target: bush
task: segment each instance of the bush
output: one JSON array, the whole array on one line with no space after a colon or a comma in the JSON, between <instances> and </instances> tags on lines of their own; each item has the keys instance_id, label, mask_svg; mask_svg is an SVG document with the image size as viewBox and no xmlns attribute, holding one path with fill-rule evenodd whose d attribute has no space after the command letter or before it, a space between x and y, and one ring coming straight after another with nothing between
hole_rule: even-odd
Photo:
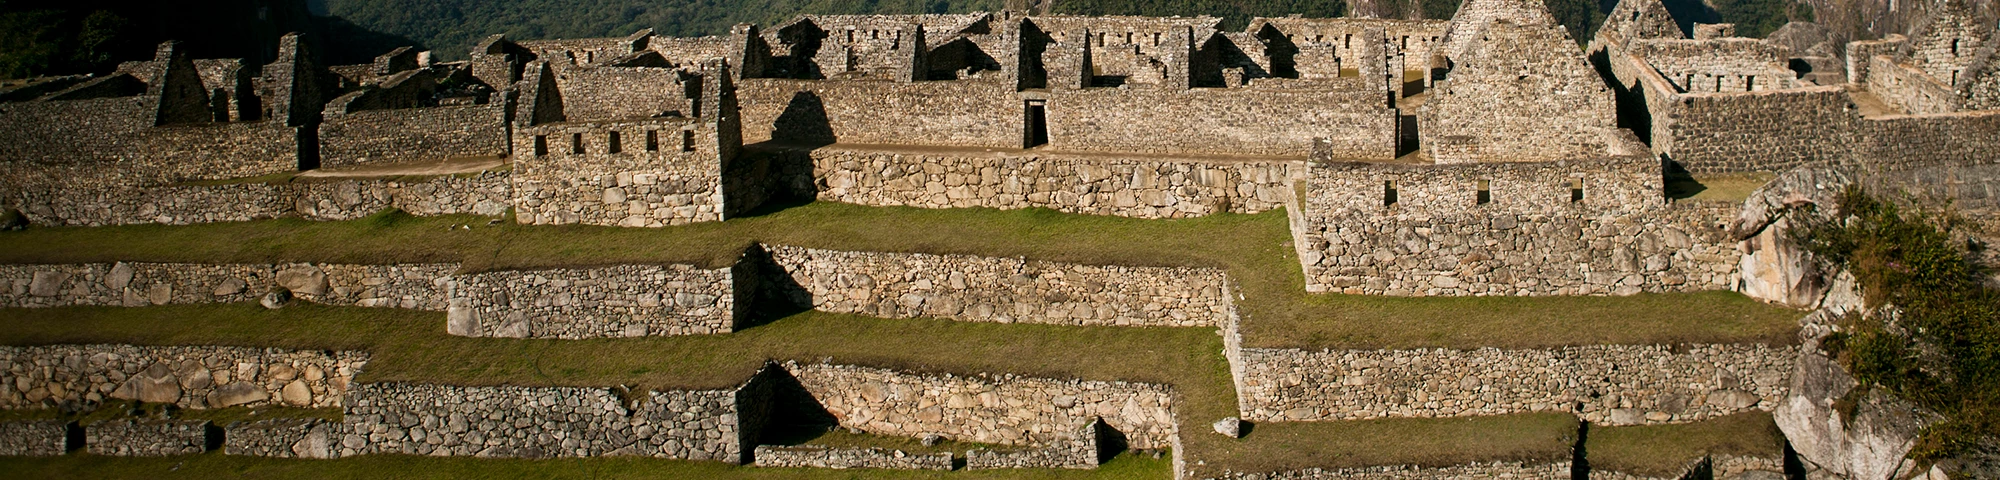
<instances>
[{"instance_id":1,"label":"bush","mask_svg":"<svg viewBox=\"0 0 2000 480\"><path fill-rule=\"evenodd\" d=\"M1826 341L1829 350L1867 388L1879 385L1914 403L1947 416L1947 420L1926 431L1911 456L1920 460L1944 458L1964 451L1978 437L2000 434L2000 298L2000 294L1982 284L1988 270L1971 260L1971 249L1978 246L1956 234L1963 222L1946 210L1908 210L1851 186L1840 195L1836 210L1825 216L1808 207L1791 211L1794 240L1831 267L1847 269L1854 275L1869 307L1893 306L1892 320L1853 318L1843 322L1844 331Z\"/></svg>"}]
</instances>

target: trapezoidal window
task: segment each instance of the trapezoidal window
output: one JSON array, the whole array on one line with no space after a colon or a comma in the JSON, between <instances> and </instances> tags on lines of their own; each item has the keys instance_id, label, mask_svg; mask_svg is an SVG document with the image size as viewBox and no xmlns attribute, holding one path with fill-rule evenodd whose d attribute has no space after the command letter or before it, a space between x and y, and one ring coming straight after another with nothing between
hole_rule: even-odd
<instances>
[{"instance_id":1,"label":"trapezoidal window","mask_svg":"<svg viewBox=\"0 0 2000 480\"><path fill-rule=\"evenodd\" d=\"M1385 180L1383 184L1384 191L1383 202L1384 207L1396 205L1398 202L1398 195L1395 180Z\"/></svg>"},{"instance_id":2,"label":"trapezoidal window","mask_svg":"<svg viewBox=\"0 0 2000 480\"><path fill-rule=\"evenodd\" d=\"M545 135L536 135L533 139L534 156L544 156L548 154L547 140Z\"/></svg>"},{"instance_id":3,"label":"trapezoidal window","mask_svg":"<svg viewBox=\"0 0 2000 480\"><path fill-rule=\"evenodd\" d=\"M656 130L647 130L645 137L646 151L658 151L659 149L658 135Z\"/></svg>"},{"instance_id":4,"label":"trapezoidal window","mask_svg":"<svg viewBox=\"0 0 2000 480\"><path fill-rule=\"evenodd\" d=\"M622 147L620 133L616 131L608 131L606 153L613 154L622 153Z\"/></svg>"},{"instance_id":5,"label":"trapezoidal window","mask_svg":"<svg viewBox=\"0 0 2000 480\"><path fill-rule=\"evenodd\" d=\"M1475 205L1483 205L1491 203L1492 199L1490 191L1490 184L1488 180L1477 180L1476 185Z\"/></svg>"},{"instance_id":6,"label":"trapezoidal window","mask_svg":"<svg viewBox=\"0 0 2000 480\"><path fill-rule=\"evenodd\" d=\"M1569 200L1573 203L1581 202L1584 198L1584 188L1582 179L1578 178L1574 178L1565 182L1570 192Z\"/></svg>"},{"instance_id":7,"label":"trapezoidal window","mask_svg":"<svg viewBox=\"0 0 2000 480\"><path fill-rule=\"evenodd\" d=\"M682 139L681 152L691 152L695 151L695 132L691 130L682 130Z\"/></svg>"},{"instance_id":8,"label":"trapezoidal window","mask_svg":"<svg viewBox=\"0 0 2000 480\"><path fill-rule=\"evenodd\" d=\"M571 140L571 154L576 154L580 155L585 153L583 138L583 133L573 133Z\"/></svg>"}]
</instances>

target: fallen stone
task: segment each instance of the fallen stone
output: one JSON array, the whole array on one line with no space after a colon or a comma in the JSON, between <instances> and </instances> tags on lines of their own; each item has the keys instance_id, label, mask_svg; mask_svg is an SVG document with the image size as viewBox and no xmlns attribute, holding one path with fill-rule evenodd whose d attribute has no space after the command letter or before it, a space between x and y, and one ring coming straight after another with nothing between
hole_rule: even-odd
<instances>
[{"instance_id":1,"label":"fallen stone","mask_svg":"<svg viewBox=\"0 0 2000 480\"><path fill-rule=\"evenodd\" d=\"M262 296L259 301L260 305L268 309L278 309L287 306L292 300L292 295L290 290L280 287Z\"/></svg>"},{"instance_id":2,"label":"fallen stone","mask_svg":"<svg viewBox=\"0 0 2000 480\"><path fill-rule=\"evenodd\" d=\"M1228 417L1217 421L1212 424L1212 428L1218 433L1231 438L1240 438L1242 422L1238 417Z\"/></svg>"}]
</instances>

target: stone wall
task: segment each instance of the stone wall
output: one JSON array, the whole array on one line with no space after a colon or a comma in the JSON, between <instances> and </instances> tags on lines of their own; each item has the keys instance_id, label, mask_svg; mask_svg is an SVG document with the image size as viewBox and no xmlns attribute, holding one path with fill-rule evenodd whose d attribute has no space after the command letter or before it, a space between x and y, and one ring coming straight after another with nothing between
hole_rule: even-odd
<instances>
[{"instance_id":1,"label":"stone wall","mask_svg":"<svg viewBox=\"0 0 2000 480\"><path fill-rule=\"evenodd\" d=\"M53 187L60 186L158 185L182 181L236 178L297 169L299 161L297 130L275 121L152 126L159 99L142 96L53 101L12 102L0 109L0 161L9 185Z\"/></svg>"},{"instance_id":2,"label":"stone wall","mask_svg":"<svg viewBox=\"0 0 2000 480\"><path fill-rule=\"evenodd\" d=\"M1570 480L1572 471L1570 462L1533 463L1519 462L1493 462L1437 467L1430 467L1409 465L1335 469L1316 468L1270 473L1248 473L1226 472L1210 480L1326 480L1337 479L1360 480L1444 480L1474 478L1500 478L1522 480Z\"/></svg>"},{"instance_id":3,"label":"stone wall","mask_svg":"<svg viewBox=\"0 0 2000 480\"><path fill-rule=\"evenodd\" d=\"M1588 422L1614 425L1683 423L1748 411L1775 408L1790 386L1790 365L1797 353L1793 346L1735 345L1598 345L1539 350L1474 349L1346 350L1242 349L1244 376L1239 401L1246 420L1258 421L1320 421L1396 417L1451 417L1497 415L1539 411L1575 412Z\"/></svg>"},{"instance_id":4,"label":"stone wall","mask_svg":"<svg viewBox=\"0 0 2000 480\"><path fill-rule=\"evenodd\" d=\"M1048 139L1051 148L1074 151L1191 155L1257 155L1304 156L1314 149L1314 138L1327 138L1337 156L1362 159L1388 159L1396 157L1396 114L1387 105L1387 91L1371 88L1359 78L1333 82L1311 89L1211 88L1184 90L1165 88L1114 88L1058 89L1050 92L1047 105Z\"/></svg>"},{"instance_id":5,"label":"stone wall","mask_svg":"<svg viewBox=\"0 0 2000 480\"><path fill-rule=\"evenodd\" d=\"M1799 86L1787 64L1791 53L1781 46L1752 38L1719 38L1704 40L1678 39L1656 39L1630 40L1625 43L1628 52L1637 57L1684 92L1712 93L1721 92L1739 92L1795 88Z\"/></svg>"},{"instance_id":6,"label":"stone wall","mask_svg":"<svg viewBox=\"0 0 2000 480\"><path fill-rule=\"evenodd\" d=\"M715 124L679 117L599 122L567 122L522 128L515 137L514 203L520 224L582 224L652 227L722 220L727 209L723 178L725 162Z\"/></svg>"},{"instance_id":7,"label":"stone wall","mask_svg":"<svg viewBox=\"0 0 2000 480\"><path fill-rule=\"evenodd\" d=\"M1729 93L1687 93L1617 41L1599 38L1604 46L1602 59L1635 109L1643 105L1644 112L1631 114L1639 124L1633 127L1649 140L1654 152L1695 173L1714 173L1782 170L1800 165L1844 158L1854 115L1846 89L1839 85Z\"/></svg>"},{"instance_id":8,"label":"stone wall","mask_svg":"<svg viewBox=\"0 0 2000 480\"><path fill-rule=\"evenodd\" d=\"M84 426L86 448L92 455L117 456L135 456L148 457L198 454L207 450L210 443L210 422L201 420L145 420L125 419L101 421Z\"/></svg>"},{"instance_id":9,"label":"stone wall","mask_svg":"<svg viewBox=\"0 0 2000 480\"><path fill-rule=\"evenodd\" d=\"M874 150L828 147L790 155L810 155L819 200L878 206L914 206L928 208L1048 208L1071 213L1150 218L1171 218L1201 216L1219 212L1255 213L1279 207L1290 195L1289 180L1300 162L1174 158L1150 158L1039 153L958 152Z\"/></svg>"},{"instance_id":10,"label":"stone wall","mask_svg":"<svg viewBox=\"0 0 2000 480\"><path fill-rule=\"evenodd\" d=\"M200 264L123 262L110 264L0 265L0 304L4 307L46 307L79 305L118 306L246 302L255 301L275 287L284 287L300 298L323 304L444 310L446 297L439 282L459 268L454 264L372 265L329 264Z\"/></svg>"},{"instance_id":11,"label":"stone wall","mask_svg":"<svg viewBox=\"0 0 2000 480\"><path fill-rule=\"evenodd\" d=\"M755 447L754 464L761 467L818 468L844 469L863 468L910 470L950 470L954 468L954 459L951 453L912 454L899 450L886 450L878 448L832 448L816 446L766 446Z\"/></svg>"},{"instance_id":12,"label":"stone wall","mask_svg":"<svg viewBox=\"0 0 2000 480\"><path fill-rule=\"evenodd\" d=\"M917 437L934 434L957 441L1015 445L1044 446L1069 439L1096 417L1126 436L1130 448L1147 449L1167 448L1179 433L1173 412L1175 400L1168 387L1135 383L1047 379L1008 375L988 376L925 375L856 366L787 363L785 367L842 426L882 435Z\"/></svg>"},{"instance_id":13,"label":"stone wall","mask_svg":"<svg viewBox=\"0 0 2000 480\"><path fill-rule=\"evenodd\" d=\"M0 201L18 206L34 224L57 226L93 226L143 224L165 224L178 225L268 219L294 215L312 220L346 220L360 218L392 206L415 215L474 214L494 217L504 214L511 200L509 174L501 170L470 175L448 175L419 180L351 179L330 180L297 179L289 183L253 182L206 185L182 185L151 187L115 186L96 188L26 189Z\"/></svg>"},{"instance_id":14,"label":"stone wall","mask_svg":"<svg viewBox=\"0 0 2000 480\"><path fill-rule=\"evenodd\" d=\"M734 272L727 268L708 270L689 265L671 264L663 265L624 265L591 269L509 270L453 276L449 283L450 304L448 330L451 334L478 337L587 338L726 333L732 331L739 316Z\"/></svg>"},{"instance_id":15,"label":"stone wall","mask_svg":"<svg viewBox=\"0 0 2000 480\"><path fill-rule=\"evenodd\" d=\"M743 461L742 419L734 390L657 391L624 393L615 389L564 387L464 386L376 383L356 385L348 408L337 456L385 453L418 455L534 458L609 456L622 455L696 460Z\"/></svg>"},{"instance_id":16,"label":"stone wall","mask_svg":"<svg viewBox=\"0 0 2000 480\"><path fill-rule=\"evenodd\" d=\"M1305 204L1292 215L1293 232L1308 291L1401 296L1531 295L1626 295L1640 292L1722 290L1734 288L1739 253L1734 238L1717 227L1735 216L1727 207L1690 205L1657 207L1658 174L1636 175L1658 168L1639 164L1576 162L1533 166L1397 167L1370 165L1334 165L1314 168L1307 186ZM1488 204L1479 204L1477 185L1486 180ZM1392 185L1398 205L1382 205ZM1583 200L1575 201L1573 187L1581 180ZM1400 210L1408 197L1410 211Z\"/></svg>"},{"instance_id":17,"label":"stone wall","mask_svg":"<svg viewBox=\"0 0 2000 480\"><path fill-rule=\"evenodd\" d=\"M1562 28L1553 24L1521 24L1495 20L1466 42L1467 50L1459 55L1454 45L1453 66L1445 81L1439 82L1430 99L1417 109L1421 141L1436 163L1551 161L1604 154L1612 143L1617 120L1616 103L1607 87Z\"/></svg>"},{"instance_id":18,"label":"stone wall","mask_svg":"<svg viewBox=\"0 0 2000 480\"><path fill-rule=\"evenodd\" d=\"M68 449L68 441L69 422L51 419L49 420L24 420L0 422L0 456L52 456L65 454Z\"/></svg>"},{"instance_id":19,"label":"stone wall","mask_svg":"<svg viewBox=\"0 0 2000 480\"><path fill-rule=\"evenodd\" d=\"M1220 270L1196 268L1096 266L977 256L834 251L775 245L767 247L773 261L789 276L786 280L800 289L815 310L893 318L934 317L968 321L1089 325L1213 327L1228 321L1234 314L1228 278Z\"/></svg>"},{"instance_id":20,"label":"stone wall","mask_svg":"<svg viewBox=\"0 0 2000 480\"><path fill-rule=\"evenodd\" d=\"M1868 91L1893 107L1907 114L1926 114L1949 113L1957 110L1961 99L1952 85L1945 83L1914 66L1900 62L1889 56L1878 55L1868 60L1871 65L1864 83Z\"/></svg>"},{"instance_id":21,"label":"stone wall","mask_svg":"<svg viewBox=\"0 0 2000 480\"><path fill-rule=\"evenodd\" d=\"M468 214L495 217L503 215L511 204L512 196L511 174L506 171L490 171L469 175L447 175L418 180L391 180L377 179L321 181L298 181L283 185L289 194L288 213L312 220L348 220L366 217L387 208L395 208L412 215L425 216Z\"/></svg>"},{"instance_id":22,"label":"stone wall","mask_svg":"<svg viewBox=\"0 0 2000 480\"><path fill-rule=\"evenodd\" d=\"M398 162L440 161L456 157L482 157L505 156L509 153L508 131L505 104L497 102L491 104L373 110L339 113L330 109L319 128L320 152L320 168L335 168Z\"/></svg>"},{"instance_id":23,"label":"stone wall","mask_svg":"<svg viewBox=\"0 0 2000 480\"><path fill-rule=\"evenodd\" d=\"M1859 141L1845 139L1853 149L1852 161L1877 164L1884 168L1901 168L1960 164L1967 165L1991 163L1991 159L2000 158L2000 137L1991 133L2000 130L2000 111L1989 110L1928 115L1899 115L1863 118L1858 121Z\"/></svg>"},{"instance_id":24,"label":"stone wall","mask_svg":"<svg viewBox=\"0 0 2000 480\"><path fill-rule=\"evenodd\" d=\"M108 399L136 400L198 409L237 406L279 405L316 408L341 406L351 381L367 361L367 354L354 351L302 351L230 347L132 346L126 345L56 345L0 348L0 392L0 408L33 408L76 401L99 402Z\"/></svg>"},{"instance_id":25,"label":"stone wall","mask_svg":"<svg viewBox=\"0 0 2000 480\"><path fill-rule=\"evenodd\" d=\"M688 95L699 90L701 82L675 68L635 67L564 67L558 66L556 80L562 96L564 114L569 120L594 121L656 117L671 112L688 117L698 116L698 96ZM693 81L695 90L690 91L688 81Z\"/></svg>"},{"instance_id":26,"label":"stone wall","mask_svg":"<svg viewBox=\"0 0 2000 480\"><path fill-rule=\"evenodd\" d=\"M1011 83L972 80L905 82L866 80L814 80L744 79L736 88L742 107L744 143L776 140L785 143L834 143L1020 148L1024 145L1025 106Z\"/></svg>"},{"instance_id":27,"label":"stone wall","mask_svg":"<svg viewBox=\"0 0 2000 480\"><path fill-rule=\"evenodd\" d=\"M224 454L284 458L331 458L331 446L339 439L334 432L341 424L321 419L309 418L285 418L234 422L224 427L224 441L223 450Z\"/></svg>"},{"instance_id":28,"label":"stone wall","mask_svg":"<svg viewBox=\"0 0 2000 480\"><path fill-rule=\"evenodd\" d=\"M1072 431L1067 438L1061 438L1040 448L1002 451L983 449L968 450L966 457L966 469L1043 468L1093 469L1098 467L1103 453L1100 449L1100 430L1105 428L1102 421L1093 420L1081 428Z\"/></svg>"}]
</instances>

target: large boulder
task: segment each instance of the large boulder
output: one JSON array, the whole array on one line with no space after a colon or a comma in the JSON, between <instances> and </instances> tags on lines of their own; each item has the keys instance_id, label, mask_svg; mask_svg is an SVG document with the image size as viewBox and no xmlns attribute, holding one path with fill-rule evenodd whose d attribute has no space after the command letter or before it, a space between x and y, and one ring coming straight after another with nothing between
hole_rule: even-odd
<instances>
[{"instance_id":1,"label":"large boulder","mask_svg":"<svg viewBox=\"0 0 2000 480\"><path fill-rule=\"evenodd\" d=\"M1857 479L1887 479L1905 467L1905 458L1923 429L1941 418L1877 387L1861 394L1850 415L1844 415L1836 404L1858 385L1855 379L1839 365L1820 351L1817 340L1812 340L1801 349L1790 393L1773 412L1774 419L1800 457L1814 466L1835 474Z\"/></svg>"}]
</instances>

